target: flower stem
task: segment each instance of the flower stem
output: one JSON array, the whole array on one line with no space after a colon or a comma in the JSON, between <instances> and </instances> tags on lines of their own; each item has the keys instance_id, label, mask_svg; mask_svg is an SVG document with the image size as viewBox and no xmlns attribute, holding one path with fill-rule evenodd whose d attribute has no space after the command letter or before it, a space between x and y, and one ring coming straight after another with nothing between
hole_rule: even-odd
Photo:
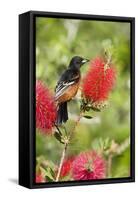
<instances>
[{"instance_id":1,"label":"flower stem","mask_svg":"<svg viewBox=\"0 0 138 200\"><path fill-rule=\"evenodd\" d=\"M78 116L77 120L76 120L74 125L73 128L69 134L68 139L68 140L69 141L65 142L61 157L59 166L56 178L56 182L58 182L60 177L62 167L65 157L68 145L71 139L71 138L75 131L76 127L79 123L81 118L82 118L83 114L83 112L80 112L79 116Z\"/></svg>"},{"instance_id":2,"label":"flower stem","mask_svg":"<svg viewBox=\"0 0 138 200\"><path fill-rule=\"evenodd\" d=\"M63 149L61 157L59 166L58 171L56 178L56 182L60 181L59 180L60 175L62 167L66 153L67 149L68 143L65 143L65 145Z\"/></svg>"},{"instance_id":3,"label":"flower stem","mask_svg":"<svg viewBox=\"0 0 138 200\"><path fill-rule=\"evenodd\" d=\"M85 112L81 111L76 121L75 122L75 123L72 130L71 131L69 135L69 142L71 138L74 133L76 128L80 121L84 113Z\"/></svg>"},{"instance_id":4,"label":"flower stem","mask_svg":"<svg viewBox=\"0 0 138 200\"><path fill-rule=\"evenodd\" d=\"M107 177L111 177L111 173L112 163L112 159L113 155L111 154L109 154L107 162Z\"/></svg>"}]
</instances>

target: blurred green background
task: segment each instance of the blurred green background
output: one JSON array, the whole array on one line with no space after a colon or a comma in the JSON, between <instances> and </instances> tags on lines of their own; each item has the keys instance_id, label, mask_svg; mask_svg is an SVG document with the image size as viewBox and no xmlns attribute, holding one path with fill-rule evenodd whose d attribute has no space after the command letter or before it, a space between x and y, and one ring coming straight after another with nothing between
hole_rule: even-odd
<instances>
[{"instance_id":1,"label":"blurred green background","mask_svg":"<svg viewBox=\"0 0 138 200\"><path fill-rule=\"evenodd\" d=\"M81 56L85 58L92 59L101 54L105 48L109 48L112 52L113 56L113 61L117 70L117 82L113 92L111 94L109 100L109 107L101 112L93 112L93 119L87 119L83 118L76 130L76 133L68 150L67 156L76 155L83 151L89 150L93 148L97 148L97 144L99 139L104 141L107 138L113 140L119 144L125 143L125 141L129 141L130 129L130 24L126 23L97 21L75 20L65 19L56 19L37 17L36 20L36 78L43 81L53 92L57 82L61 74L67 67L71 58L76 55ZM46 136L42 134L37 130L36 139L36 153L37 157L42 156L47 160L50 160L58 165L63 147L53 136ZM111 172L111 177L128 177L130 172L130 149L128 144L126 146L120 155L114 155ZM66 125L68 130L72 127L73 121L79 112L79 102L75 99L69 103L69 120ZM83 76L88 69L88 65L84 65L81 69Z\"/></svg>"}]
</instances>

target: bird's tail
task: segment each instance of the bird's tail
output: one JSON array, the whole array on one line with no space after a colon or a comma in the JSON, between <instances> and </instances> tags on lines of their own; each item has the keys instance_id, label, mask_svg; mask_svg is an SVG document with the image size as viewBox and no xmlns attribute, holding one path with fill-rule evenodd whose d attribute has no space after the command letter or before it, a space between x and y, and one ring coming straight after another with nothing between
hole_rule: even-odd
<instances>
[{"instance_id":1,"label":"bird's tail","mask_svg":"<svg viewBox=\"0 0 138 200\"><path fill-rule=\"evenodd\" d=\"M61 104L60 103L57 114L57 119L56 123L59 125L66 122L68 119L67 103L68 102L65 102Z\"/></svg>"}]
</instances>

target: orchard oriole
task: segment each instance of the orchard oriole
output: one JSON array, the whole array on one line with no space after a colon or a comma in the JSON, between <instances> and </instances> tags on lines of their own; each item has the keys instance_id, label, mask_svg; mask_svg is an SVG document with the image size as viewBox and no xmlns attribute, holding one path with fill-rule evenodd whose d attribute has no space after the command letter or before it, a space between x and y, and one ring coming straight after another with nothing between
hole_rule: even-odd
<instances>
[{"instance_id":1,"label":"orchard oriole","mask_svg":"<svg viewBox=\"0 0 138 200\"><path fill-rule=\"evenodd\" d=\"M78 90L81 77L80 68L82 65L89 61L89 60L78 56L74 56L71 60L67 70L64 71L59 80L57 83L55 91L56 92L55 97L55 101L56 101L58 105L57 118L57 122L55 123L60 124L65 123L68 119L67 102L71 100L76 94Z\"/></svg>"}]
</instances>

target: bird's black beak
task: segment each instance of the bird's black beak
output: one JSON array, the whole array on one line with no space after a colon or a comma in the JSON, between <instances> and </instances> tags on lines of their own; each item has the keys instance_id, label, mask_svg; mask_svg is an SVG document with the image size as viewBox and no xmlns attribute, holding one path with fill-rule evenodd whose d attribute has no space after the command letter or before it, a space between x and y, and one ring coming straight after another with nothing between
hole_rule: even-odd
<instances>
[{"instance_id":1,"label":"bird's black beak","mask_svg":"<svg viewBox=\"0 0 138 200\"><path fill-rule=\"evenodd\" d=\"M84 64L90 61L89 59L83 59L82 62L82 64Z\"/></svg>"}]
</instances>

